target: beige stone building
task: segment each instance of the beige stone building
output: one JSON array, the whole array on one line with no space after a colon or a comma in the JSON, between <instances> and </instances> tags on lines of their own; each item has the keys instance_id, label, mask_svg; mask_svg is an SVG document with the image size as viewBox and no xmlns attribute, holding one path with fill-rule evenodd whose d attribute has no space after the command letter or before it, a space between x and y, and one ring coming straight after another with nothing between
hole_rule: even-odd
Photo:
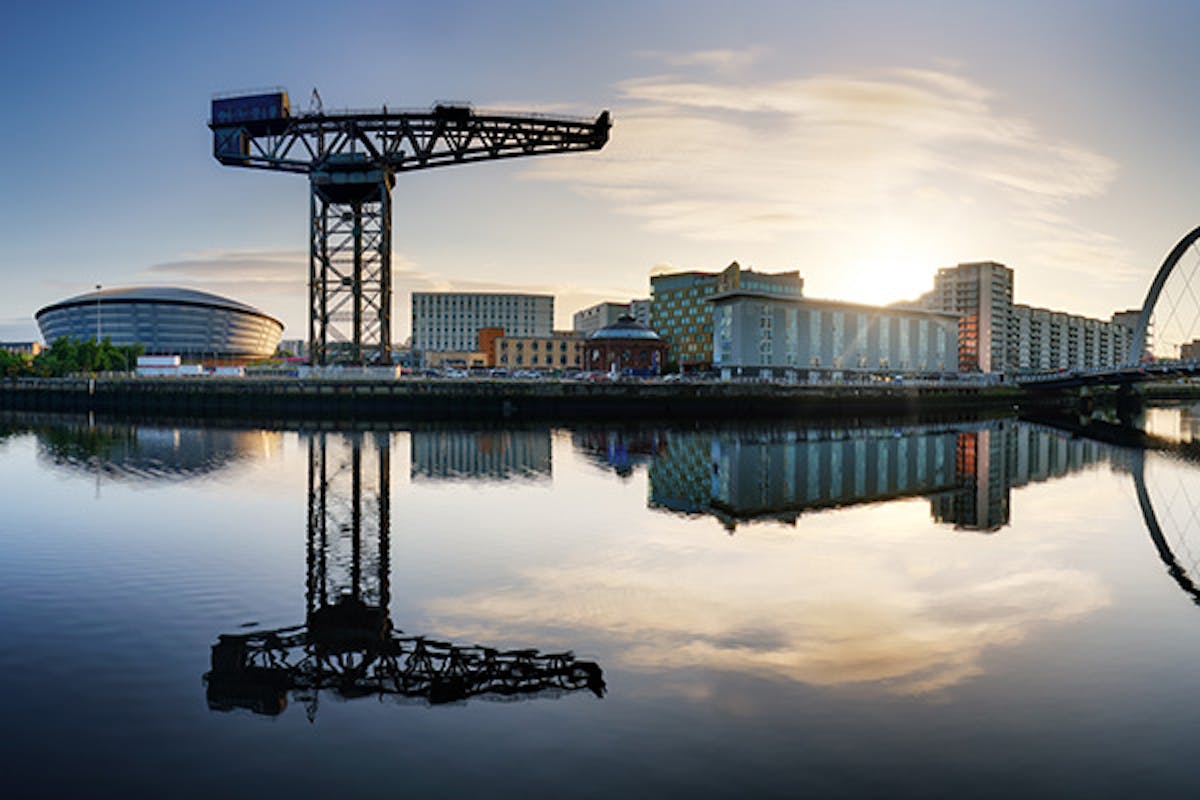
<instances>
[{"instance_id":1,"label":"beige stone building","mask_svg":"<svg viewBox=\"0 0 1200 800\"><path fill-rule=\"evenodd\" d=\"M553 331L551 336L500 336L494 340L494 364L498 369L530 369L542 371L561 371L582 369L584 335L573 331Z\"/></svg>"}]
</instances>

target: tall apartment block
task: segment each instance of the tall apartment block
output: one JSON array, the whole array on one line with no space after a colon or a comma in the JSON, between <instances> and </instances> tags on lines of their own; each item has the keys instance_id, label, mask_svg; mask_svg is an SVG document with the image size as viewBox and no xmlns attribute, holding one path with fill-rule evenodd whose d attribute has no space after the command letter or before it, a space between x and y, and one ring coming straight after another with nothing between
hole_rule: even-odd
<instances>
[{"instance_id":1,"label":"tall apartment block","mask_svg":"<svg viewBox=\"0 0 1200 800\"><path fill-rule=\"evenodd\" d=\"M650 325L669 346L667 359L685 369L707 369L713 364L713 336L712 305L709 301L711 295L739 290L781 298L796 299L803 296L803 281L798 271L775 273L762 273L744 269L735 261L719 273L692 271L659 275L651 277Z\"/></svg>"},{"instance_id":2,"label":"tall apartment block","mask_svg":"<svg viewBox=\"0 0 1200 800\"><path fill-rule=\"evenodd\" d=\"M1128 359L1136 320L1115 313L1111 322L1040 308L1014 304L1009 347L1010 369L1022 371L1050 371L1058 369L1089 369L1124 364Z\"/></svg>"},{"instance_id":3,"label":"tall apartment block","mask_svg":"<svg viewBox=\"0 0 1200 800\"><path fill-rule=\"evenodd\" d=\"M995 262L973 262L937 270L933 291L921 297L919 304L928 309L959 314L959 370L966 372L1003 372L1008 365L1009 331L1013 305L1013 270Z\"/></svg>"},{"instance_id":4,"label":"tall apartment block","mask_svg":"<svg viewBox=\"0 0 1200 800\"><path fill-rule=\"evenodd\" d=\"M484 328L502 329L505 336L533 337L550 337L554 318L554 296L548 295L498 293L453 293L413 292L412 300L413 349L423 352L473 352L479 349L479 333Z\"/></svg>"},{"instance_id":5,"label":"tall apartment block","mask_svg":"<svg viewBox=\"0 0 1200 800\"><path fill-rule=\"evenodd\" d=\"M936 273L934 289L917 302L925 308L959 313L959 370L964 371L997 372L1085 369L1118 365L1126 362L1138 311L1118 312L1108 321L1013 303L1013 271L996 262L976 262L941 269Z\"/></svg>"}]
</instances>

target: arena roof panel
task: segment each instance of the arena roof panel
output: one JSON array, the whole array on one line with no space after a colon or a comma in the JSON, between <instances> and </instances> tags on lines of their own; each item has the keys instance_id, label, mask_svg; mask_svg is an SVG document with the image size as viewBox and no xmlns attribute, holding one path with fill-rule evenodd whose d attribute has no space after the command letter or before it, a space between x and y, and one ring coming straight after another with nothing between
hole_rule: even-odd
<instances>
[{"instance_id":1,"label":"arena roof panel","mask_svg":"<svg viewBox=\"0 0 1200 800\"><path fill-rule=\"evenodd\" d=\"M34 317L39 317L46 312L61 308L90 303L103 302L160 302L201 305L209 307L226 308L273 319L273 317L250 305L208 292L180 287L164 286L142 286L140 287L118 287L84 293L49 305L39 310Z\"/></svg>"}]
</instances>

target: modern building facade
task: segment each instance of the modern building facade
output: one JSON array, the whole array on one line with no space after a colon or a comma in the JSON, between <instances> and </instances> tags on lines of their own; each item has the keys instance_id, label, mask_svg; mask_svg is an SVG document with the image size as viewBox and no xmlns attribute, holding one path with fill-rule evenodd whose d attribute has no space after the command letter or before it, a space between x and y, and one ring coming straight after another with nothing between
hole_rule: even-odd
<instances>
[{"instance_id":1,"label":"modern building facade","mask_svg":"<svg viewBox=\"0 0 1200 800\"><path fill-rule=\"evenodd\" d=\"M438 351L477 352L480 329L501 328L506 336L529 337L550 337L554 315L554 298L550 295L498 293L413 292L412 297L412 347L422 353Z\"/></svg>"},{"instance_id":2,"label":"modern building facade","mask_svg":"<svg viewBox=\"0 0 1200 800\"><path fill-rule=\"evenodd\" d=\"M179 355L188 359L241 360L269 357L275 352L284 330L281 322L246 304L205 292L175 287L131 287L108 289L79 295L42 308L35 315L43 337L49 343L61 338L110 340L115 346L142 345L147 355Z\"/></svg>"},{"instance_id":3,"label":"modern building facade","mask_svg":"<svg viewBox=\"0 0 1200 800\"><path fill-rule=\"evenodd\" d=\"M588 307L576 312L573 316L573 330L578 333L583 334L585 337L614 322L622 316L630 313L629 303L610 302L606 301Z\"/></svg>"},{"instance_id":4,"label":"modern building facade","mask_svg":"<svg viewBox=\"0 0 1200 800\"><path fill-rule=\"evenodd\" d=\"M653 328L652 323L652 304L650 298L631 300L629 304L629 313L635 321L649 328Z\"/></svg>"},{"instance_id":5,"label":"modern building facade","mask_svg":"<svg viewBox=\"0 0 1200 800\"><path fill-rule=\"evenodd\" d=\"M710 298L716 294L741 290L786 299L797 299L803 296L803 281L798 271L775 273L761 273L741 268L736 261L720 273L684 272L653 276L651 280L651 317L649 326L660 335L668 347L667 360L686 370L707 368L713 365L714 331Z\"/></svg>"},{"instance_id":6,"label":"modern building facade","mask_svg":"<svg viewBox=\"0 0 1200 800\"><path fill-rule=\"evenodd\" d=\"M585 342L585 367L589 370L605 371L644 377L656 376L661 374L667 351L667 346L657 333L633 319L630 315L625 315L616 322L593 333Z\"/></svg>"},{"instance_id":7,"label":"modern building facade","mask_svg":"<svg viewBox=\"0 0 1200 800\"><path fill-rule=\"evenodd\" d=\"M937 270L933 290L922 297L918 304L925 308L960 315L958 330L958 367L965 372L1003 372L1009 363L1009 331L1013 302L1013 270L996 262L971 262Z\"/></svg>"},{"instance_id":8,"label":"modern building facade","mask_svg":"<svg viewBox=\"0 0 1200 800\"><path fill-rule=\"evenodd\" d=\"M1117 320L1116 314L1112 322L1018 304L1013 306L1010 328L1008 371L1030 371L1079 370L1114 366L1126 362L1133 337L1133 328Z\"/></svg>"},{"instance_id":9,"label":"modern building facade","mask_svg":"<svg viewBox=\"0 0 1200 800\"><path fill-rule=\"evenodd\" d=\"M992 373L1100 368L1126 363L1139 310L1118 312L1108 321L1048 309L1013 303L1013 270L995 262L972 262L937 270L934 289L916 301L920 307L959 314L958 342L960 370L967 372L985 372Z\"/></svg>"},{"instance_id":10,"label":"modern building facade","mask_svg":"<svg viewBox=\"0 0 1200 800\"><path fill-rule=\"evenodd\" d=\"M715 327L713 364L725 378L742 375L795 377L833 371L866 373L925 372L953 372L958 370L958 315L903 307L881 307L807 298L787 299L745 291L732 291L710 297Z\"/></svg>"},{"instance_id":11,"label":"modern building facade","mask_svg":"<svg viewBox=\"0 0 1200 800\"><path fill-rule=\"evenodd\" d=\"M647 298L626 303L612 302L602 302L576 312L573 316L573 329L586 337L603 327L613 324L623 316L628 315L647 327L651 327L651 301Z\"/></svg>"},{"instance_id":12,"label":"modern building facade","mask_svg":"<svg viewBox=\"0 0 1200 800\"><path fill-rule=\"evenodd\" d=\"M4 351L13 354L35 357L41 353L44 348L41 342L31 341L10 341L6 342L0 342L0 351Z\"/></svg>"},{"instance_id":13,"label":"modern building facade","mask_svg":"<svg viewBox=\"0 0 1200 800\"><path fill-rule=\"evenodd\" d=\"M1114 323L1122 325L1132 331L1136 331L1137 325L1141 315L1141 308L1136 308L1115 312L1110 320ZM1134 354L1129 352L1125 353L1125 363L1136 363L1149 357L1153 340L1153 331L1148 329L1145 339L1145 348L1141 354Z\"/></svg>"},{"instance_id":14,"label":"modern building facade","mask_svg":"<svg viewBox=\"0 0 1200 800\"><path fill-rule=\"evenodd\" d=\"M502 336L495 338L493 345L492 362L498 369L523 369L559 371L583 369L584 337L575 331L554 331L549 337L532 337Z\"/></svg>"}]
</instances>

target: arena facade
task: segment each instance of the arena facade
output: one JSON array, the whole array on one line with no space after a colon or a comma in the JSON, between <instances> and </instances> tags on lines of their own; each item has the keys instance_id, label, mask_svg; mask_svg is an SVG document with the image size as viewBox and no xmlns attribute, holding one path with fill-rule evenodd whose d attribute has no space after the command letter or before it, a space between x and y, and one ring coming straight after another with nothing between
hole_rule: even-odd
<instances>
[{"instance_id":1,"label":"arena facade","mask_svg":"<svg viewBox=\"0 0 1200 800\"><path fill-rule=\"evenodd\" d=\"M246 304L210 293L178 287L147 286L105 289L68 298L40 309L35 316L44 339L49 344L60 338L111 340L114 345L142 345L149 355L179 355L190 360L246 360L267 357L275 352L283 332L283 324L278 320Z\"/></svg>"}]
</instances>

